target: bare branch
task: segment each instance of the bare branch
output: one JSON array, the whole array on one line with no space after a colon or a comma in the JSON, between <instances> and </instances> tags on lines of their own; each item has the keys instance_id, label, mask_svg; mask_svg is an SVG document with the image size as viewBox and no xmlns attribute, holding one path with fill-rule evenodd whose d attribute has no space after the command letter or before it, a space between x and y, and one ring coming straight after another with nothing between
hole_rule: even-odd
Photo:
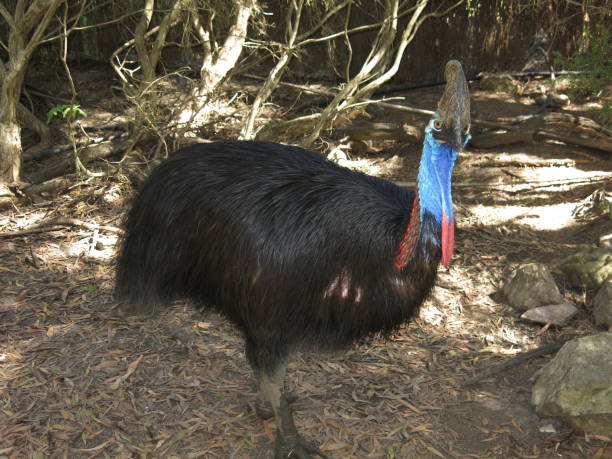
<instances>
[{"instance_id":1,"label":"bare branch","mask_svg":"<svg viewBox=\"0 0 612 459\"><path fill-rule=\"evenodd\" d=\"M258 93L252 105L244 127L241 133L241 138L246 139L252 139L255 134L254 129L256 117L261 107L278 85L291 59L295 42L297 38L300 25L302 11L304 4L304 0L292 0L288 9L286 16L286 26L288 33L288 40L286 45L283 50L279 59Z\"/></svg>"},{"instance_id":2,"label":"bare branch","mask_svg":"<svg viewBox=\"0 0 612 459\"><path fill-rule=\"evenodd\" d=\"M0 15L5 19L9 26L12 30L17 30L17 26L15 22L13 17L5 7L4 5L0 3Z\"/></svg>"},{"instance_id":3,"label":"bare branch","mask_svg":"<svg viewBox=\"0 0 612 459\"><path fill-rule=\"evenodd\" d=\"M354 0L344 0L343 2L335 6L325 14L323 18L315 25L308 31L299 36L296 41L303 42L310 36L315 33L320 29L334 16L346 7L352 4Z\"/></svg>"}]
</instances>

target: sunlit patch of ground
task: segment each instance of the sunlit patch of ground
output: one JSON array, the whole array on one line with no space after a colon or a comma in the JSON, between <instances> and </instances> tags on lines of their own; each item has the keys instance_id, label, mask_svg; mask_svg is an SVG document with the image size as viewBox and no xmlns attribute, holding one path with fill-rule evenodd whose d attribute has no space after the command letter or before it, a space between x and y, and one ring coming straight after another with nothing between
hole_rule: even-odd
<instances>
[{"instance_id":1,"label":"sunlit patch of ground","mask_svg":"<svg viewBox=\"0 0 612 459\"><path fill-rule=\"evenodd\" d=\"M573 212L577 206L573 203L564 203L548 206L523 206L509 205L501 207L497 206L489 206L477 205L470 207L471 212L484 224L491 225L501 224L509 222L525 224L534 229L541 230L554 230L570 226L576 223Z\"/></svg>"}]
</instances>

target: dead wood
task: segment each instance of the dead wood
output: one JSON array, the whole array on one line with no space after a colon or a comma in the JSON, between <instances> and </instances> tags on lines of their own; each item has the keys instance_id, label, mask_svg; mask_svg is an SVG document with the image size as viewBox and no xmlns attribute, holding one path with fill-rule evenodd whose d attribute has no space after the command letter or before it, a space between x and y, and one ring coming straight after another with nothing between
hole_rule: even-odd
<instances>
[{"instance_id":1,"label":"dead wood","mask_svg":"<svg viewBox=\"0 0 612 459\"><path fill-rule=\"evenodd\" d=\"M487 133L475 136L470 140L469 145L476 148L488 149L500 145L506 145L516 143L535 143L534 135L536 131L541 125L541 119L537 118L532 118L514 130L502 133Z\"/></svg>"},{"instance_id":2,"label":"dead wood","mask_svg":"<svg viewBox=\"0 0 612 459\"><path fill-rule=\"evenodd\" d=\"M607 152L612 154L612 136L609 130L605 129L589 118L563 113L553 113L535 116L522 123L512 131L501 133L486 133L475 137L470 140L470 146L484 149L521 142L532 143L547 139L561 141L565 143L587 147Z\"/></svg>"},{"instance_id":3,"label":"dead wood","mask_svg":"<svg viewBox=\"0 0 612 459\"><path fill-rule=\"evenodd\" d=\"M41 143L23 152L23 161L25 162L33 160L40 160L63 152L72 150L73 146L70 144L61 145L51 148L47 145ZM98 137L90 137L86 140L77 142L77 148L89 147L103 142L127 137L130 134L126 131L117 131L110 134Z\"/></svg>"},{"instance_id":4,"label":"dead wood","mask_svg":"<svg viewBox=\"0 0 612 459\"><path fill-rule=\"evenodd\" d=\"M493 168L508 167L524 168L525 167L572 167L577 164L581 163L585 164L589 162L588 160L555 159L536 159L514 160L503 160L487 158L482 159L477 159L470 162L471 167ZM597 159L592 160L597 162ZM512 175L516 178L518 176Z\"/></svg>"},{"instance_id":5,"label":"dead wood","mask_svg":"<svg viewBox=\"0 0 612 459\"><path fill-rule=\"evenodd\" d=\"M87 146L79 153L79 157L82 164L85 165L95 160L105 158L117 153L125 152L129 146L129 141L119 138L106 142ZM33 174L29 177L30 183L36 184L40 184L51 179L73 171L74 169L74 157L71 155L37 173Z\"/></svg>"},{"instance_id":6,"label":"dead wood","mask_svg":"<svg viewBox=\"0 0 612 459\"><path fill-rule=\"evenodd\" d=\"M269 129L265 126L256 138L270 138L272 132L282 131L288 128L293 133L292 128L297 125L301 127L303 133L309 132L310 126L320 115L318 113L271 125ZM367 100L366 104L372 104L391 109L411 113L424 115L429 117L433 115L434 111L403 105L394 104L380 100ZM332 91L316 88L309 86L285 82L280 82L279 85L318 95L322 95L328 98L332 98L337 95ZM514 128L505 124L476 119L472 119L472 125L498 129L502 129L510 131ZM245 74L244 76L250 78L260 80L266 80L266 78L251 74Z\"/></svg>"},{"instance_id":7,"label":"dead wood","mask_svg":"<svg viewBox=\"0 0 612 459\"><path fill-rule=\"evenodd\" d=\"M59 230L66 226L72 226L84 228L93 231L97 231L101 230L118 234L123 233L123 230L117 227L108 225L98 225L100 224L86 222L82 220L71 218L60 217L41 223L31 228L19 231L7 232L0 232L0 238L8 238L54 231Z\"/></svg>"},{"instance_id":8,"label":"dead wood","mask_svg":"<svg viewBox=\"0 0 612 459\"><path fill-rule=\"evenodd\" d=\"M508 370L516 367L532 359L557 352L564 345L566 341L544 345L530 351L518 355L500 364L488 368L472 378L466 381L461 384L465 387L477 384L483 380L490 377L495 376Z\"/></svg>"},{"instance_id":9,"label":"dead wood","mask_svg":"<svg viewBox=\"0 0 612 459\"><path fill-rule=\"evenodd\" d=\"M11 232L0 232L0 238L6 238L17 237L34 234L56 231L62 229L62 226L56 225L57 226L50 225L42 227L34 227L26 230Z\"/></svg>"},{"instance_id":10,"label":"dead wood","mask_svg":"<svg viewBox=\"0 0 612 459\"><path fill-rule=\"evenodd\" d=\"M560 141L564 143L577 145L604 151L612 154L612 138L599 136L595 137L591 137L583 135L583 132L578 132L578 135L573 137L568 136L554 132L544 131L539 131L538 136L542 138Z\"/></svg>"},{"instance_id":11,"label":"dead wood","mask_svg":"<svg viewBox=\"0 0 612 459\"><path fill-rule=\"evenodd\" d=\"M422 130L412 127L414 126L407 125L403 128L396 123L373 122L360 119L354 121L349 125L340 127L335 129L336 133L346 136L353 140L395 140L413 143L417 143L422 142L423 138Z\"/></svg>"},{"instance_id":12,"label":"dead wood","mask_svg":"<svg viewBox=\"0 0 612 459\"><path fill-rule=\"evenodd\" d=\"M100 230L109 232L117 234L123 234L123 229L110 225L102 225L95 223L90 223L79 219L63 217L59 217L49 222L50 224L55 225L72 226L79 227L94 231L96 230L100 231Z\"/></svg>"},{"instance_id":13,"label":"dead wood","mask_svg":"<svg viewBox=\"0 0 612 459\"><path fill-rule=\"evenodd\" d=\"M453 183L453 188L471 188L480 187L484 188L504 190L508 193L522 192L535 189L553 187L569 187L608 181L612 179L612 173L608 173L600 175L575 179L536 180L532 180L509 183L468 182L459 182ZM416 186L416 181L393 181L397 186L404 187L412 187Z\"/></svg>"},{"instance_id":14,"label":"dead wood","mask_svg":"<svg viewBox=\"0 0 612 459\"><path fill-rule=\"evenodd\" d=\"M74 174L69 174L69 175L58 177L42 182L38 184L28 186L22 190L25 194L31 197L38 195L42 193L47 193L54 192L63 188L67 188L73 184L75 180Z\"/></svg>"}]
</instances>

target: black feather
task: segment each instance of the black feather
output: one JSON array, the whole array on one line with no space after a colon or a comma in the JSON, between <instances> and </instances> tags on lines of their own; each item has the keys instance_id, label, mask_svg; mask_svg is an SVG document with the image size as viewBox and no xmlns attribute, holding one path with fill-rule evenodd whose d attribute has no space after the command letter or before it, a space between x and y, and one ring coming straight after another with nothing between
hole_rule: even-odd
<instances>
[{"instance_id":1,"label":"black feather","mask_svg":"<svg viewBox=\"0 0 612 459\"><path fill-rule=\"evenodd\" d=\"M440 226L430 214L425 213L415 255L405 268L397 271L393 265L394 257L407 227L415 194L386 181L343 168L308 150L267 142L226 141L194 145L179 151L154 170L139 192L125 222L126 233L119 250L117 272L117 291L120 297L141 311L152 310L178 297L192 298L200 305L214 308L238 326L245 336L249 359L256 369L272 369L297 346L343 347L371 334L389 334L411 318L432 288L440 256Z\"/></svg>"}]
</instances>

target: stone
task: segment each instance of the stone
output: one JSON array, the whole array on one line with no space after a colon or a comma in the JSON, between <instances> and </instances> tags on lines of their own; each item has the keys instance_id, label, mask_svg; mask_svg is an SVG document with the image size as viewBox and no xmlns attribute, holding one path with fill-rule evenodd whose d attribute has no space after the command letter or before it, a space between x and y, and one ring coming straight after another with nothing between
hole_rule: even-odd
<instances>
[{"instance_id":1,"label":"stone","mask_svg":"<svg viewBox=\"0 0 612 459\"><path fill-rule=\"evenodd\" d=\"M491 74L483 73L481 76L480 85L480 89L485 91L502 92L508 93L512 94L516 92L517 86L516 82L511 75L507 74Z\"/></svg>"},{"instance_id":2,"label":"stone","mask_svg":"<svg viewBox=\"0 0 612 459\"><path fill-rule=\"evenodd\" d=\"M560 108L565 106L569 104L570 100L568 96L564 94L557 94L552 92L547 94L538 96L534 98L535 102L539 105L555 108Z\"/></svg>"},{"instance_id":3,"label":"stone","mask_svg":"<svg viewBox=\"0 0 612 459\"><path fill-rule=\"evenodd\" d=\"M548 268L544 265L533 263L529 263L518 267L512 279L504 285L502 292L505 301L517 310L524 311L541 306L563 303L564 300Z\"/></svg>"},{"instance_id":4,"label":"stone","mask_svg":"<svg viewBox=\"0 0 612 459\"><path fill-rule=\"evenodd\" d=\"M531 402L540 416L560 416L576 427L590 433L608 436L612 436L612 332L603 332L595 335L573 340L566 343L553 360L543 367L533 389Z\"/></svg>"},{"instance_id":5,"label":"stone","mask_svg":"<svg viewBox=\"0 0 612 459\"><path fill-rule=\"evenodd\" d=\"M608 279L599 290L593 301L593 313L596 325L607 327L612 327L612 279Z\"/></svg>"},{"instance_id":6,"label":"stone","mask_svg":"<svg viewBox=\"0 0 612 459\"><path fill-rule=\"evenodd\" d=\"M560 326L564 325L568 320L578 313L578 309L570 302L562 302L564 303L537 307L530 309L521 315L521 318L533 322L545 324L550 324Z\"/></svg>"},{"instance_id":7,"label":"stone","mask_svg":"<svg viewBox=\"0 0 612 459\"><path fill-rule=\"evenodd\" d=\"M573 287L584 288L595 290L599 288L606 280L612 277L612 250L607 248L601 248L593 246L587 246L572 255L571 255L562 262L561 269L563 273L566 277L569 285Z\"/></svg>"},{"instance_id":8,"label":"stone","mask_svg":"<svg viewBox=\"0 0 612 459\"><path fill-rule=\"evenodd\" d=\"M342 146L338 146L330 151L327 156L327 159L334 162L338 163L340 161L346 160L349 158L348 157Z\"/></svg>"}]
</instances>

